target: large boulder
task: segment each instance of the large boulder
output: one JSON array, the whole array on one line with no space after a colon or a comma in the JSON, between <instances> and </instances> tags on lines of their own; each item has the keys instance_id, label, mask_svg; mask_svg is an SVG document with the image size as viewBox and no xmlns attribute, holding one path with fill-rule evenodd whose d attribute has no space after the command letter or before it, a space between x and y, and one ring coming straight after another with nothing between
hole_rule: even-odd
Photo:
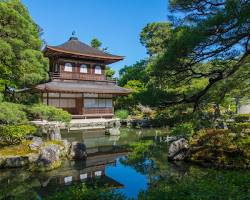
<instances>
[{"instance_id":1,"label":"large boulder","mask_svg":"<svg viewBox=\"0 0 250 200\"><path fill-rule=\"evenodd\" d=\"M182 138L180 139L175 141L170 144L168 151L168 158L171 160L184 160L186 158L187 152L189 147L188 142L186 139Z\"/></svg>"},{"instance_id":2,"label":"large boulder","mask_svg":"<svg viewBox=\"0 0 250 200\"><path fill-rule=\"evenodd\" d=\"M3 165L7 168L12 168L21 167L25 166L29 164L29 160L28 156L9 156L11 157L7 157L5 161L5 165Z\"/></svg>"},{"instance_id":3,"label":"large boulder","mask_svg":"<svg viewBox=\"0 0 250 200\"><path fill-rule=\"evenodd\" d=\"M55 144L52 144L41 148L39 153L39 157L36 163L36 167L35 170L42 171L46 171L54 169L60 166L61 165L60 154L60 146Z\"/></svg>"},{"instance_id":4,"label":"large boulder","mask_svg":"<svg viewBox=\"0 0 250 200\"><path fill-rule=\"evenodd\" d=\"M80 160L85 159L87 155L86 151L86 147L84 143L78 142L73 142L72 141L70 150L69 154L69 158L71 159Z\"/></svg>"}]
</instances>

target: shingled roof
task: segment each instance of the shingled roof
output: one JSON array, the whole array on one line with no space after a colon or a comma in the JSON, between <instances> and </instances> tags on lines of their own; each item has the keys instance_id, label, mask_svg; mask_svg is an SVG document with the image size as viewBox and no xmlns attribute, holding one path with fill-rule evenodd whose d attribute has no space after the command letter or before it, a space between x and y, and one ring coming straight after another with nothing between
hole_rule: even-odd
<instances>
[{"instance_id":1,"label":"shingled roof","mask_svg":"<svg viewBox=\"0 0 250 200\"><path fill-rule=\"evenodd\" d=\"M55 81L57 80L53 81L35 86L35 89L46 92L64 92L83 93L92 93L107 94L126 95L132 92L130 89L123 88L118 86L113 83L105 82L82 81Z\"/></svg>"},{"instance_id":2,"label":"shingled roof","mask_svg":"<svg viewBox=\"0 0 250 200\"><path fill-rule=\"evenodd\" d=\"M69 55L81 57L86 58L96 59L101 60L105 60L109 62L110 63L125 59L123 58L125 57L121 56L113 55L102 51L92 47L80 41L79 41L77 37L71 37L68 41L60 45L56 46L51 46L47 45L44 50L45 54L46 55L58 53L56 54L69 54Z\"/></svg>"}]
</instances>

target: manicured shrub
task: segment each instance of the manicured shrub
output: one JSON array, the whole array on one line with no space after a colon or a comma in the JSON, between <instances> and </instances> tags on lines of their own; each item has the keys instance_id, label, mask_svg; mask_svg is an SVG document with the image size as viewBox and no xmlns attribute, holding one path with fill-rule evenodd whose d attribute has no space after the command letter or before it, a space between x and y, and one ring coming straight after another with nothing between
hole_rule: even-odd
<instances>
[{"instance_id":1,"label":"manicured shrub","mask_svg":"<svg viewBox=\"0 0 250 200\"><path fill-rule=\"evenodd\" d=\"M57 108L52 106L48 106L43 104L36 104L29 108L27 108L27 112L30 119L32 120L39 119L51 121L54 121L67 122L65 123L70 122L71 118L71 116L68 112L63 110L64 109Z\"/></svg>"},{"instance_id":2,"label":"manicured shrub","mask_svg":"<svg viewBox=\"0 0 250 200\"><path fill-rule=\"evenodd\" d=\"M24 107L23 105L6 102L0 102L0 124L18 124L27 122L27 119L26 114L23 109L24 109Z\"/></svg>"},{"instance_id":3,"label":"manicured shrub","mask_svg":"<svg viewBox=\"0 0 250 200\"><path fill-rule=\"evenodd\" d=\"M234 116L235 123L236 122L246 122L250 120L250 114L238 114Z\"/></svg>"},{"instance_id":4,"label":"manicured shrub","mask_svg":"<svg viewBox=\"0 0 250 200\"><path fill-rule=\"evenodd\" d=\"M193 135L194 131L193 127L191 123L182 123L184 124L180 124L172 128L170 132L170 135L181 135L185 137L189 138Z\"/></svg>"},{"instance_id":5,"label":"manicured shrub","mask_svg":"<svg viewBox=\"0 0 250 200\"><path fill-rule=\"evenodd\" d=\"M3 125L1 126L0 127L0 145L3 146L18 144L22 142L22 140L24 140L26 136L30 134L34 134L36 132L37 128L31 125Z\"/></svg>"},{"instance_id":6,"label":"manicured shrub","mask_svg":"<svg viewBox=\"0 0 250 200\"><path fill-rule=\"evenodd\" d=\"M118 118L123 119L127 119L129 114L128 110L120 109L122 110L118 110L115 112L115 116Z\"/></svg>"}]
</instances>

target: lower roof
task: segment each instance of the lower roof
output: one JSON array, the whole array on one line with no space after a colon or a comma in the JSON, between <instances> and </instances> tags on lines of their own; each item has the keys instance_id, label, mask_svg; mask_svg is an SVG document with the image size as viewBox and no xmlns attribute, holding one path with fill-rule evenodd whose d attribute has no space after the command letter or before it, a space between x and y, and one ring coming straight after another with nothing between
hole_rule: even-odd
<instances>
[{"instance_id":1,"label":"lower roof","mask_svg":"<svg viewBox=\"0 0 250 200\"><path fill-rule=\"evenodd\" d=\"M43 92L61 92L82 93L88 93L107 94L126 95L132 92L130 89L123 88L118 86L113 83L107 82L86 81L69 81L55 80L53 81L35 86L35 90L36 89Z\"/></svg>"}]
</instances>

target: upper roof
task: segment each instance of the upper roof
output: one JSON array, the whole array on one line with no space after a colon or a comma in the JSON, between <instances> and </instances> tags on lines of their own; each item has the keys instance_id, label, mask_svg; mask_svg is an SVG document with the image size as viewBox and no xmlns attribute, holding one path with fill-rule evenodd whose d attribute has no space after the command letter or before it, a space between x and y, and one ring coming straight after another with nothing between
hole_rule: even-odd
<instances>
[{"instance_id":1,"label":"upper roof","mask_svg":"<svg viewBox=\"0 0 250 200\"><path fill-rule=\"evenodd\" d=\"M111 63L119 61L124 59L124 57L122 56L113 55L102 51L92 47L80 41L79 41L77 37L70 37L70 39L66 42L60 45L56 46L51 46L47 45L44 50L46 56L47 55L65 55L65 54L69 56L81 58L85 58L97 60L101 60L105 61L110 64Z\"/></svg>"}]
</instances>

